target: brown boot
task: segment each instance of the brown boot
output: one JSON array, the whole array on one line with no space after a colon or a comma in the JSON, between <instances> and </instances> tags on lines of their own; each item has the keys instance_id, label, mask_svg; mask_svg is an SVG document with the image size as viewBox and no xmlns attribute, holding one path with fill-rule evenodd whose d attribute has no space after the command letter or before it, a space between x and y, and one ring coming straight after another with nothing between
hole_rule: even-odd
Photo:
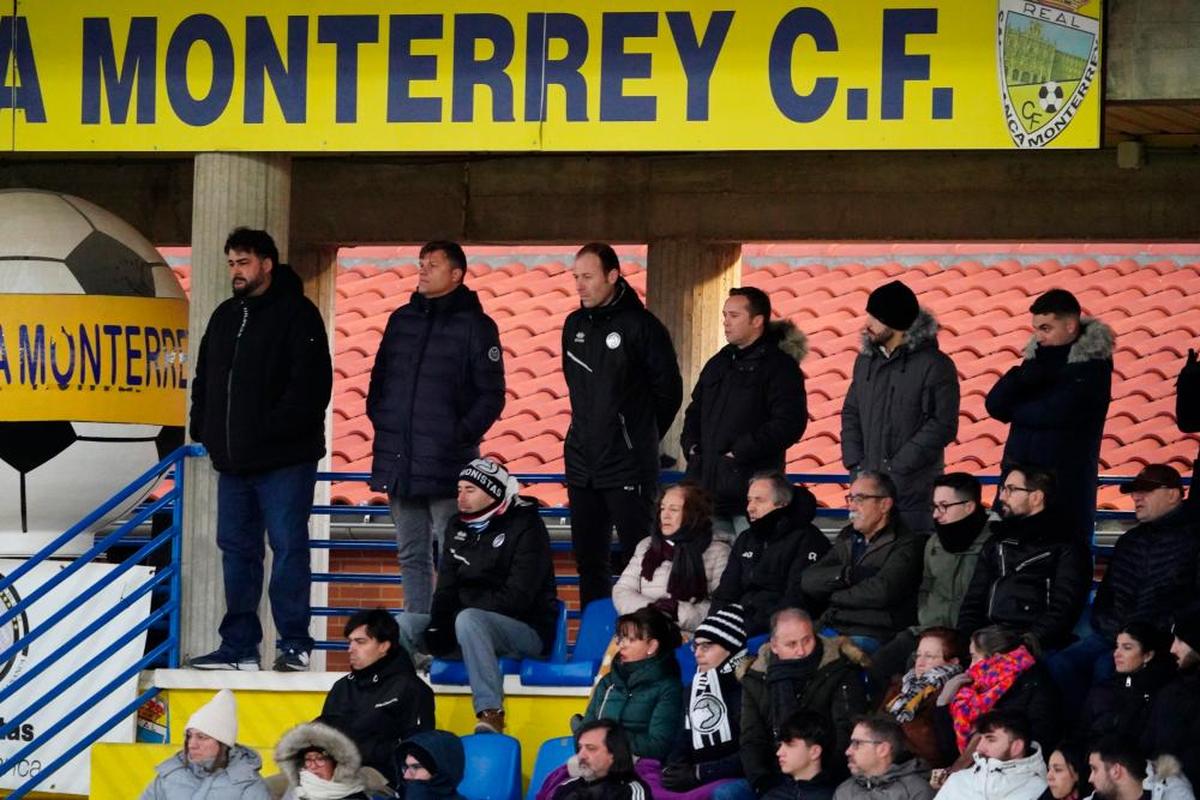
<instances>
[{"instance_id":1,"label":"brown boot","mask_svg":"<svg viewBox=\"0 0 1200 800\"><path fill-rule=\"evenodd\" d=\"M475 729L475 734L488 733L503 733L505 726L504 719L505 717L503 709L487 709L477 714L477 722Z\"/></svg>"}]
</instances>

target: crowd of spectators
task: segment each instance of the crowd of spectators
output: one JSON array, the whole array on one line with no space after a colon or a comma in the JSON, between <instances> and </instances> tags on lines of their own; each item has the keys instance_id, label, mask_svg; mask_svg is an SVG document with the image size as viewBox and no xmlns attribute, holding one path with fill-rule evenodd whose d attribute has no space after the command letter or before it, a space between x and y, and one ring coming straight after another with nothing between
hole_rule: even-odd
<instances>
[{"instance_id":1,"label":"crowd of spectators","mask_svg":"<svg viewBox=\"0 0 1200 800\"><path fill-rule=\"evenodd\" d=\"M944 449L958 433L959 389L954 363L937 347L937 321L900 280L877 287L866 304L862 347L842 410L842 455L850 477L847 525L830 541L814 525L815 499L783 476L784 452L805 433L804 338L791 324L771 320L770 298L756 289L734 289L722 309L727 344L704 365L685 412L681 442L688 479L657 493L660 442L684 401L671 337L622 277L613 248L595 242L580 249L573 269L581 303L563 329L563 365L573 413L564 448L574 550L584 604L611 597L617 614L614 656L573 725L577 754L540 787L544 800L706 800L925 800L988 800L1187 798L1200 774L1200 534L1195 502L1171 465L1150 464L1120 490L1132 496L1137 524L1119 537L1094 596L1092 552L1099 445L1111 391L1113 332L1061 288L1045 292L1030 307L1033 334L1022 359L987 393L987 412L1010 425L998 493L989 506L976 476L945 472ZM549 536L537 509L499 462L479 456L479 442L503 406L503 363L496 328L465 283L466 257L453 242L433 242L422 249L418 291L390 319L372 375L368 412L376 429L372 484L389 493L406 593L404 614L363 610L346 624L352 671L333 688L320 718L288 733L276 752L292 797L360 797L381 787L452 796L463 760L450 735L433 730L433 695L419 673L433 655L458 655L466 665L480 734L505 731L500 657L543 656L552 644L556 592ZM252 596L229 582L262 562L245 543L255 509L279 496L273 462L263 480L229 442L213 456L222 477L222 542L229 604L220 650L192 662L203 668L257 668L257 640L245 614ZM163 766L146 797L168 797L175 782L257 775L256 756L237 745L224 692L189 723L186 748ZM282 301L283 271L254 236L235 233L227 245L235 298L242 322ZM1178 419L1185 431L1200 427L1200 366L1191 354L1180 375ZM193 432L202 442L235 426L193 405ZM305 640L287 636L276 669L306 667ZM192 385L211 411L226 400L209 377ZM686 682L677 657L685 641L693 650L696 670ZM216 330L201 344L201 369L219 357ZM304 437L291 460L312 461Z\"/></svg>"}]
</instances>

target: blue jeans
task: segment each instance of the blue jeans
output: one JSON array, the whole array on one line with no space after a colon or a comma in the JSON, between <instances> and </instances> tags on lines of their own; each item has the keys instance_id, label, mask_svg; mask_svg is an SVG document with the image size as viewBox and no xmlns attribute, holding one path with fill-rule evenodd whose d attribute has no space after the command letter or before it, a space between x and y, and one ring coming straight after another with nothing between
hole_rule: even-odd
<instances>
[{"instance_id":1,"label":"blue jeans","mask_svg":"<svg viewBox=\"0 0 1200 800\"><path fill-rule=\"evenodd\" d=\"M257 657L262 631L257 612L264 578L264 527L274 556L269 586L270 606L282 648L310 652L314 642L309 634L311 573L308 524L315 486L316 462L311 462L248 475L220 473L218 488L217 544L222 554L226 612L219 628L223 650L235 657Z\"/></svg>"},{"instance_id":2,"label":"blue jeans","mask_svg":"<svg viewBox=\"0 0 1200 800\"><path fill-rule=\"evenodd\" d=\"M1045 658L1046 666L1063 696L1063 708L1076 709L1085 701L1089 688L1105 681L1116 673L1112 655L1116 644L1099 633L1094 632L1086 637L1057 652L1047 654Z\"/></svg>"},{"instance_id":3,"label":"blue jeans","mask_svg":"<svg viewBox=\"0 0 1200 800\"><path fill-rule=\"evenodd\" d=\"M398 560L401 568L405 611L428 615L431 608L434 578L433 541L438 541L440 551L449 520L457 513L456 498L406 498L390 495L389 502L392 518L396 528Z\"/></svg>"},{"instance_id":4,"label":"blue jeans","mask_svg":"<svg viewBox=\"0 0 1200 800\"><path fill-rule=\"evenodd\" d=\"M477 609L464 609L455 617L455 637L461 649L473 698L473 707L477 714L485 710L503 708L503 681L498 658L503 657L521 658L538 656L542 649L542 641L536 631L526 623L494 612ZM431 615L407 612L397 615L401 636L401 644L411 653L424 647L423 635L431 620Z\"/></svg>"},{"instance_id":5,"label":"blue jeans","mask_svg":"<svg viewBox=\"0 0 1200 800\"><path fill-rule=\"evenodd\" d=\"M746 779L736 779L723 784L714 789L712 795L712 800L756 800L756 794L751 785Z\"/></svg>"}]
</instances>

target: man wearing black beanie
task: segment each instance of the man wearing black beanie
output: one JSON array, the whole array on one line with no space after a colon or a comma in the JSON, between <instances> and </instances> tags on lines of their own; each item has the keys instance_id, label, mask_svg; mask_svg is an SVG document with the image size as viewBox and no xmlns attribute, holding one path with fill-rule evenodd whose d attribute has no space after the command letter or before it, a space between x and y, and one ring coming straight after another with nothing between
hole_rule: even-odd
<instances>
[{"instance_id":1,"label":"man wearing black beanie","mask_svg":"<svg viewBox=\"0 0 1200 800\"><path fill-rule=\"evenodd\" d=\"M930 313L920 307L913 291L899 280L877 287L869 296L861 352L854 365L852 380L842 411L842 459L852 477L861 471L879 471L891 476L899 491L897 506L903 523L914 532L930 532L933 526L929 508L933 481L944 469L944 449L957 435L959 404L958 376L952 360L940 351L937 341L938 325Z\"/></svg>"}]
</instances>

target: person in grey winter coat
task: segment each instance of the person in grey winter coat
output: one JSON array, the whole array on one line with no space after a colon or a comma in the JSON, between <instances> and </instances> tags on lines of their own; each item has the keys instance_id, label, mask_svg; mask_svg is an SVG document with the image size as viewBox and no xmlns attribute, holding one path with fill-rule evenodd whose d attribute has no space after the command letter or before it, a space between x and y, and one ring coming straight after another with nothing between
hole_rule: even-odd
<instances>
[{"instance_id":1,"label":"person in grey winter coat","mask_svg":"<svg viewBox=\"0 0 1200 800\"><path fill-rule=\"evenodd\" d=\"M354 742L346 735L334 728L318 722L300 724L287 731L276 745L274 759L281 772L281 776L271 776L267 782L272 788L272 796L288 800L307 800L319 798L341 798L345 800L370 800L394 797L383 774L374 768L363 766L361 756ZM282 794L275 794L276 786Z\"/></svg>"},{"instance_id":2,"label":"person in grey winter coat","mask_svg":"<svg viewBox=\"0 0 1200 800\"><path fill-rule=\"evenodd\" d=\"M897 759L903 755L903 735L898 723L885 715L874 715L859 718L855 725L846 754L851 777L838 786L833 800L931 800L934 794L928 779L928 771L923 763L915 758L898 764Z\"/></svg>"},{"instance_id":3,"label":"person in grey winter coat","mask_svg":"<svg viewBox=\"0 0 1200 800\"><path fill-rule=\"evenodd\" d=\"M192 715L185 728L185 745L182 750L157 766L155 779L142 793L141 800L269 800L270 793L259 772L263 762L256 752L236 743L237 727L235 698L231 690L223 689Z\"/></svg>"},{"instance_id":4,"label":"person in grey winter coat","mask_svg":"<svg viewBox=\"0 0 1200 800\"><path fill-rule=\"evenodd\" d=\"M937 339L938 326L930 311L920 308L913 292L901 282L895 281L877 288L869 297L861 352L855 362L851 384L843 403L841 436L843 463L852 476L863 470L887 473L899 487L898 510L906 526L917 534L932 531L933 523L929 508L933 480L944 471L944 450L957 436L960 396L958 376L952 360L939 349Z\"/></svg>"},{"instance_id":5,"label":"person in grey winter coat","mask_svg":"<svg viewBox=\"0 0 1200 800\"><path fill-rule=\"evenodd\" d=\"M990 390L985 401L987 411L995 420L1011 424L1001 463L1004 473L1014 464L1043 467L1055 475L1058 491L1056 510L1081 544L1090 544L1094 526L1100 445L1111 395L1115 335L1111 328L1097 320L1083 315L1077 299L1065 289L1052 289L1039 297L1030 307L1034 332L1025 349L1022 362L1005 373Z\"/></svg>"}]
</instances>

